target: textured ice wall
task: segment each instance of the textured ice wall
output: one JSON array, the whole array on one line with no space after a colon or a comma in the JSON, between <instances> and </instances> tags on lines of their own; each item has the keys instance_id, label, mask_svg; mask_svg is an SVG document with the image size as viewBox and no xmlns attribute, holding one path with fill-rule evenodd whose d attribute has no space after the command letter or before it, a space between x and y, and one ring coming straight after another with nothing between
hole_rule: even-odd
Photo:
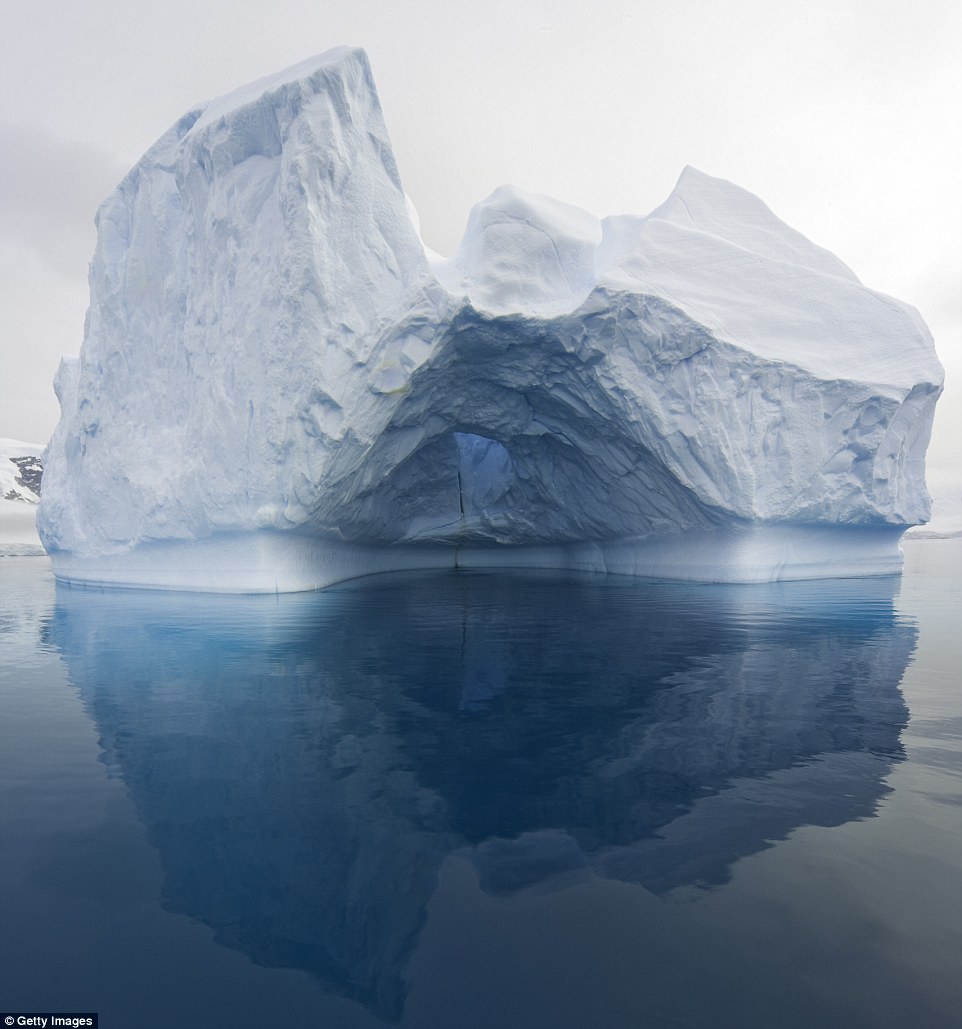
<instances>
[{"instance_id":1,"label":"textured ice wall","mask_svg":"<svg viewBox=\"0 0 962 1029\"><path fill-rule=\"evenodd\" d=\"M505 564L568 566L716 581L897 571L901 531L928 518L923 459L942 376L929 333L915 309L865 288L845 265L780 222L755 196L688 168L666 203L646 217L597 218L557 201L504 186L472 211L463 241L449 262L427 256L409 214L364 53L341 48L192 111L153 146L100 210L85 340L79 361L64 361L57 380L63 415L48 450L39 527L60 578L180 588L259 590L311 588L354 575L393 568Z\"/></svg>"}]
</instances>

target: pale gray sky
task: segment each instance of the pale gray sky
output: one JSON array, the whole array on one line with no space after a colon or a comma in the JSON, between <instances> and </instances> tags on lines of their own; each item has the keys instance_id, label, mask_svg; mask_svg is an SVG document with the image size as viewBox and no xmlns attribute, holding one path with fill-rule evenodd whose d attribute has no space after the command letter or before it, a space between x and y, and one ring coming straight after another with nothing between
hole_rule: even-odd
<instances>
[{"instance_id":1,"label":"pale gray sky","mask_svg":"<svg viewBox=\"0 0 962 1029\"><path fill-rule=\"evenodd\" d=\"M929 460L932 490L962 491L958 450L962 435L962 8L958 0L848 0L549 0L329 0L325 2L220 0L0 0L0 435L44 443L58 418L51 383L60 355L80 351L95 208L145 149L191 105L339 44L363 45L370 56L405 187L418 208L426 243L445 253L457 245L471 205L507 181L597 213L646 213L664 199L686 163L755 191L783 220L845 260L867 285L917 305L932 329L948 377Z\"/></svg>"}]
</instances>

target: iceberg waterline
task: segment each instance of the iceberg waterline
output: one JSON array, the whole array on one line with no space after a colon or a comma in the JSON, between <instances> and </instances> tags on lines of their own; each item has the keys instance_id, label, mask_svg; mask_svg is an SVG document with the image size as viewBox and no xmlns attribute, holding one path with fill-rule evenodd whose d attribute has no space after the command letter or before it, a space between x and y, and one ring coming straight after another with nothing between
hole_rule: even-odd
<instances>
[{"instance_id":1,"label":"iceberg waterline","mask_svg":"<svg viewBox=\"0 0 962 1029\"><path fill-rule=\"evenodd\" d=\"M59 578L77 582L243 592L312 589L357 575L410 568L500 566L563 567L712 581L753 581L897 572L900 534L929 517L923 459L943 375L929 333L915 309L865 288L843 263L780 222L756 197L731 184L686 168L668 200L649 215L604 218L507 186L475 207L458 251L447 261L425 251L403 193L367 60L361 50L340 48L189 112L153 146L102 207L90 279L91 301L80 359L63 361L56 384L63 414L47 450L38 526Z\"/></svg>"}]
</instances>

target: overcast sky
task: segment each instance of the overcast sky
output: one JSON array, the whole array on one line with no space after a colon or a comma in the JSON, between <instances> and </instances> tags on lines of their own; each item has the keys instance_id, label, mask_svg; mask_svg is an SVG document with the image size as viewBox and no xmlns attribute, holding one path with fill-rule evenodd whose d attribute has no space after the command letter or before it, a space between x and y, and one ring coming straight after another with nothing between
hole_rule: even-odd
<instances>
[{"instance_id":1,"label":"overcast sky","mask_svg":"<svg viewBox=\"0 0 962 1029\"><path fill-rule=\"evenodd\" d=\"M962 492L962 232L962 4L955 0L564 0L270 0L163 0L0 0L0 435L45 443L58 417L51 381L61 354L79 353L87 298L86 273L95 240L93 217L97 206L146 148L190 106L338 44L361 45L369 53L404 184L418 209L426 243L445 254L454 250L472 204L506 181L583 207L596 214L646 213L665 198L686 163L756 192L782 219L846 261L867 285L917 305L931 328L948 378L928 463L933 492Z\"/></svg>"}]
</instances>

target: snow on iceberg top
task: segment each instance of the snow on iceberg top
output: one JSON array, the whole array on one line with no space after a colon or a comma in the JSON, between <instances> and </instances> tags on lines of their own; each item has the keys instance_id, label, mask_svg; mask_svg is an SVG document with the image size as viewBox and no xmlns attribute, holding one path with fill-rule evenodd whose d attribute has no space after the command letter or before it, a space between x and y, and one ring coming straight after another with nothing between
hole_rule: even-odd
<instances>
[{"instance_id":1,"label":"snow on iceberg top","mask_svg":"<svg viewBox=\"0 0 962 1029\"><path fill-rule=\"evenodd\" d=\"M341 71L339 66L350 64L357 66L373 87L369 65L363 49L344 46L339 46L304 60L279 72L263 77L198 106L201 113L192 127L191 132L200 132L207 126L234 115L241 108L260 103L274 94L288 90L294 83L310 83L331 70Z\"/></svg>"},{"instance_id":2,"label":"snow on iceberg top","mask_svg":"<svg viewBox=\"0 0 962 1029\"><path fill-rule=\"evenodd\" d=\"M688 165L683 171L673 191L663 204L648 215L648 220L659 219L721 238L734 245L767 259L858 282L856 275L832 253L816 245L776 217L760 199L750 192L727 181L707 175Z\"/></svg>"},{"instance_id":3,"label":"snow on iceberg top","mask_svg":"<svg viewBox=\"0 0 962 1029\"><path fill-rule=\"evenodd\" d=\"M598 220L585 211L511 186L501 187L472 210L462 243L449 263L432 262L436 276L447 289L468 299L474 307L499 315L555 316L576 310L595 287L663 297L720 338L768 360L794 364L828 380L840 378L904 387L922 378L939 383L942 375L929 332L914 308L865 287L842 261L785 224L757 197L738 186L687 167L667 200L647 216L621 215Z\"/></svg>"},{"instance_id":4,"label":"snow on iceberg top","mask_svg":"<svg viewBox=\"0 0 962 1029\"><path fill-rule=\"evenodd\" d=\"M592 215L576 207L510 186L502 186L471 210L463 239L448 267L435 267L440 280L451 289L467 296L475 307L502 314L518 312L548 317L569 311L580 305L596 285L595 255L602 236L600 222Z\"/></svg>"},{"instance_id":5,"label":"snow on iceberg top","mask_svg":"<svg viewBox=\"0 0 962 1029\"><path fill-rule=\"evenodd\" d=\"M864 287L844 263L779 220L756 196L732 184L686 167L668 200L644 219L625 216L604 219L604 237L598 256L600 284L663 296L720 337L766 359L796 364L825 379L842 378L904 387L922 379L939 383L943 375L927 328L915 308Z\"/></svg>"}]
</instances>

